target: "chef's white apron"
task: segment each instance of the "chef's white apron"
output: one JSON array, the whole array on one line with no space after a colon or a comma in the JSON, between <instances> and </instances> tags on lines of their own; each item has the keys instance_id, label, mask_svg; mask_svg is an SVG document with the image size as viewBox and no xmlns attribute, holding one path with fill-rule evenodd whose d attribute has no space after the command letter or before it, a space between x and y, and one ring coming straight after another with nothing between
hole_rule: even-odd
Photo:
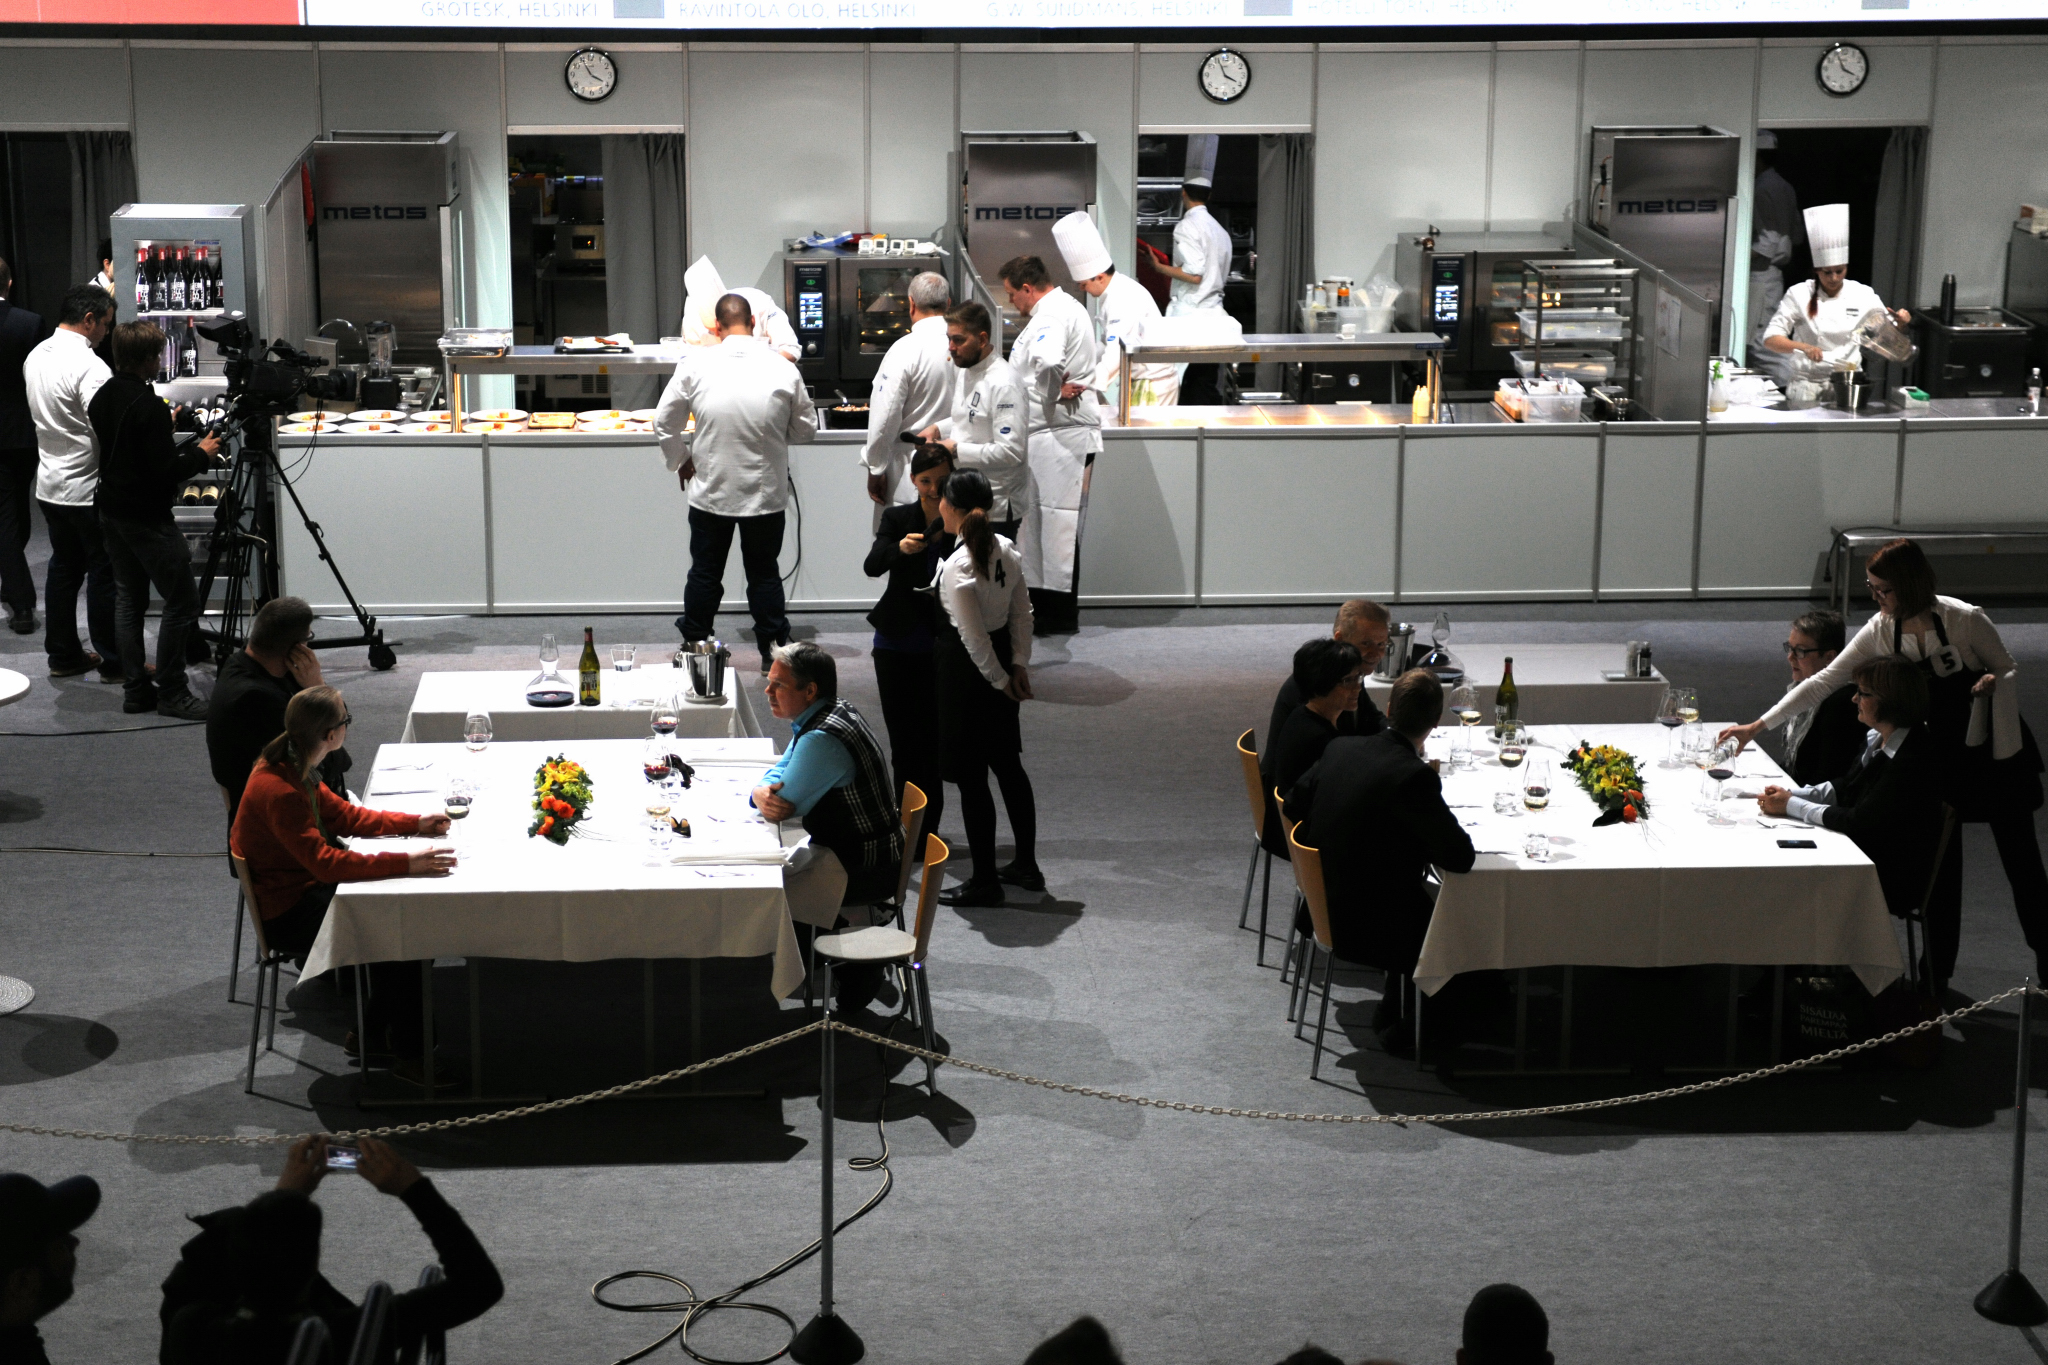
<instances>
[{"instance_id":1,"label":"chef's white apron","mask_svg":"<svg viewBox=\"0 0 2048 1365\"><path fill-rule=\"evenodd\" d=\"M1017 545L1029 587L1072 593L1088 484L1088 461L1098 433L1089 427L1059 427L1031 432L1026 451L1036 494L1033 507L1024 514Z\"/></svg>"}]
</instances>

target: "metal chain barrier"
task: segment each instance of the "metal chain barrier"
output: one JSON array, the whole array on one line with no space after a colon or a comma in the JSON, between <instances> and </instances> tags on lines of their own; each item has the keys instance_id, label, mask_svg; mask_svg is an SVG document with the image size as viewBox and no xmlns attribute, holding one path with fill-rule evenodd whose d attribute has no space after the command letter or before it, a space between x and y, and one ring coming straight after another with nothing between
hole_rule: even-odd
<instances>
[{"instance_id":1,"label":"metal chain barrier","mask_svg":"<svg viewBox=\"0 0 2048 1365\"><path fill-rule=\"evenodd\" d=\"M1061 1082L960 1059L829 1019L817 1020L784 1034L699 1063L602 1090L516 1108L444 1120L344 1131L327 1135L336 1138L412 1136L461 1129L557 1111L617 1097L707 1072L827 1028L940 1065L1066 1094L1187 1113L1281 1122L1398 1125L1512 1120L1585 1113L1714 1091L1791 1073L1856 1055L1971 1016L2031 990L2036 997L2048 998L2048 989L2023 984L1922 1022L1815 1055L1746 1072L1652 1092L1564 1104L1483 1111L1406 1114L1303 1113L1218 1106L1163 1099ZM227 1136L119 1133L0 1122L0 1131L27 1135L143 1144L257 1147L293 1143L306 1134Z\"/></svg>"}]
</instances>

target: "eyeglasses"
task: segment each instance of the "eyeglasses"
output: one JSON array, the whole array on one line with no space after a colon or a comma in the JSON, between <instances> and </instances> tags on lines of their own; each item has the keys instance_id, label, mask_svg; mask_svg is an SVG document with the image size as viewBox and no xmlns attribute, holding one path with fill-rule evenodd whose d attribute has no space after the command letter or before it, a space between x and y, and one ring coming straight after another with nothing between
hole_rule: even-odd
<instances>
[{"instance_id":1,"label":"eyeglasses","mask_svg":"<svg viewBox=\"0 0 2048 1365\"><path fill-rule=\"evenodd\" d=\"M1811 654L1817 654L1824 651L1819 647L1809 646L1798 646L1788 640L1783 643L1783 648L1786 654L1796 657L1801 657Z\"/></svg>"},{"instance_id":2,"label":"eyeglasses","mask_svg":"<svg viewBox=\"0 0 2048 1365\"><path fill-rule=\"evenodd\" d=\"M352 714L345 712L336 728L346 728L352 725Z\"/></svg>"},{"instance_id":3,"label":"eyeglasses","mask_svg":"<svg viewBox=\"0 0 2048 1365\"><path fill-rule=\"evenodd\" d=\"M1866 587L1873 598L1891 597L1895 595L1894 590L1887 586L1871 580L1866 579Z\"/></svg>"},{"instance_id":4,"label":"eyeglasses","mask_svg":"<svg viewBox=\"0 0 2048 1365\"><path fill-rule=\"evenodd\" d=\"M1854 694L1856 699L1870 699L1874 700L1878 699L1878 694L1858 687Z\"/></svg>"}]
</instances>

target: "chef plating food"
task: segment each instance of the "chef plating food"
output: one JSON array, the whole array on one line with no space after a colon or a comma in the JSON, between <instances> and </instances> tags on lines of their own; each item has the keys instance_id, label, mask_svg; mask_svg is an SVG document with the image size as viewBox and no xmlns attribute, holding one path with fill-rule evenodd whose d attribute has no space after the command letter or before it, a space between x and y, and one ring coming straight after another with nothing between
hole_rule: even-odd
<instances>
[{"instance_id":1,"label":"chef plating food","mask_svg":"<svg viewBox=\"0 0 2048 1365\"><path fill-rule=\"evenodd\" d=\"M1766 330L1763 347L1788 359L1792 378L1823 378L1837 369L1859 369L1862 359L1857 327L1872 310L1888 314L1901 327L1911 320L1907 310L1888 310L1875 290L1846 276L1849 253L1849 205L1840 203L1809 208L1803 213L1814 269L1814 278L1788 288Z\"/></svg>"}]
</instances>

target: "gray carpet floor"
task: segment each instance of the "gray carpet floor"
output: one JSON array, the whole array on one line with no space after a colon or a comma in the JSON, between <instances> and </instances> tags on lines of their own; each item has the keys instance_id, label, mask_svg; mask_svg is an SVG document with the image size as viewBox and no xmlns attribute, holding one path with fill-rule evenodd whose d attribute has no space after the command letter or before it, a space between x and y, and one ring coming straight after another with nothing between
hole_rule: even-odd
<instances>
[{"instance_id":1,"label":"gray carpet floor","mask_svg":"<svg viewBox=\"0 0 2048 1365\"><path fill-rule=\"evenodd\" d=\"M1949 1033L1938 1070L1800 1076L1636 1110L1485 1126L1334 1127L1190 1116L1052 1093L947 1069L926 1098L920 1069L849 1047L837 1134L843 1155L874 1151L876 1105L886 1103L896 1191L839 1243L840 1305L877 1362L1011 1362L1078 1312L1098 1314L1134 1362L1272 1362L1311 1338L1349 1359L1448 1360L1469 1294L1496 1279L1523 1283L1547 1305L1560 1362L2027 1361L2037 1348L1972 1313L1970 1299L2003 1259L2015 1016L2008 1009ZM956 1055L1071 1082L1224 1105L1318 1112L1444 1111L1625 1093L1653 1079L1492 1080L1424 1073L1378 1052L1366 1025L1372 981L1339 982L1340 1058L1317 1085L1283 1015L1285 990L1236 926L1248 832L1232 737L1263 719L1292 647L1326 622L1321 610L1088 612L1082 634L1045 643L1025 729L1051 891L995 910L941 913L931 961L940 1032ZM594 1308L589 1285L618 1269L659 1268L715 1293L777 1262L817 1229L816 1051L809 1038L730 1077L770 1098L620 1103L404 1143L474 1225L506 1275L506 1302L451 1341L457 1362L610 1362L668 1323ZM250 1008L224 998L233 890L218 860L0 853L0 968L37 986L34 1006L0 1022L0 1115L10 1122L196 1134L293 1132L364 1121L339 1043L347 1018L323 982L296 989L251 1098L240 1081ZM212 854L223 834L199 729L120 715L118 687L44 679L38 640L0 634L0 662L36 679L30 698L0 714L0 845ZM140 1361L155 1353L157 1290L197 1212L255 1195L277 1174L278 1150L117 1145L0 1134L0 1169L96 1176L106 1203L82 1236L78 1297L44 1324L56 1361ZM1664 670L1699 689L1709 718L1749 718L1782 689L1785 602L1452 608L1462 639L1523 641L1652 639ZM559 1095L632 1077L639 1067L637 966L494 964L483 1001L490 1062ZM326 656L354 711L358 761L396 737L421 670L523 666L543 629L571 632L585 621L463 618L391 622L400 667L372 674L358 649ZM378 1277L408 1284L429 1250L403 1209L352 1178L325 1186L327 1273L351 1294ZM2014 983L2030 966L1987 835L1971 828L1960 995L1975 998ZM770 1037L801 1017L767 999L763 964L728 961L704 972L707 1049ZM2025 673L2027 710L2048 718L2048 609L1994 608ZM798 620L840 659L849 696L874 702L863 624L850 614ZM1714 980L1680 975L1654 991L1662 1028L1715 1020ZM697 1338L712 1355L763 1354L781 1340L767 1320L728 1314ZM687 974L663 967L661 1066L682 1061ZM753 1296L808 1317L818 1278L808 1265ZM665 619L593 620L599 642L671 640ZM458 1053L463 973L443 967ZM874 1178L841 1172L840 1207L850 1212Z\"/></svg>"}]
</instances>

